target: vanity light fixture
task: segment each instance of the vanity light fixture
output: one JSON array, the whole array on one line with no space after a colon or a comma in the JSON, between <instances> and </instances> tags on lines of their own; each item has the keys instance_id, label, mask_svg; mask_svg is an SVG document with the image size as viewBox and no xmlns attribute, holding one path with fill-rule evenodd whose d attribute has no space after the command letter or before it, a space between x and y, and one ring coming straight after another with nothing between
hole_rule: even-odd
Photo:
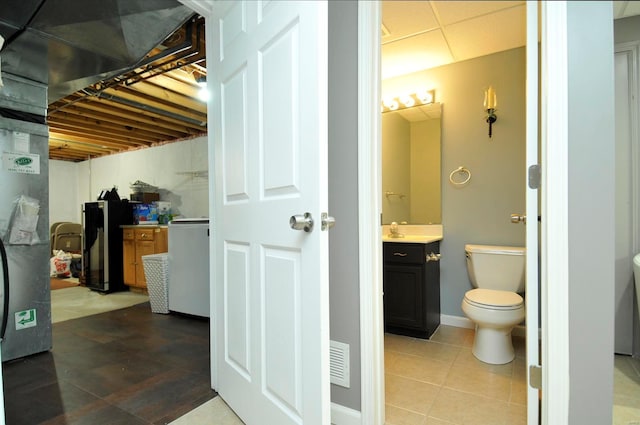
<instances>
[{"instance_id":1,"label":"vanity light fixture","mask_svg":"<svg viewBox=\"0 0 640 425\"><path fill-rule=\"evenodd\" d=\"M403 109L434 103L435 97L435 90L426 90L421 92L411 94L407 94L393 98L387 98L382 101L382 112L394 111L399 109Z\"/></svg>"},{"instance_id":2,"label":"vanity light fixture","mask_svg":"<svg viewBox=\"0 0 640 425\"><path fill-rule=\"evenodd\" d=\"M489 125L489 137L492 138L492 124L497 121L497 117L495 113L497 105L497 96L492 86L488 86L490 87L484 92L484 108L487 112L486 121Z\"/></svg>"}]
</instances>

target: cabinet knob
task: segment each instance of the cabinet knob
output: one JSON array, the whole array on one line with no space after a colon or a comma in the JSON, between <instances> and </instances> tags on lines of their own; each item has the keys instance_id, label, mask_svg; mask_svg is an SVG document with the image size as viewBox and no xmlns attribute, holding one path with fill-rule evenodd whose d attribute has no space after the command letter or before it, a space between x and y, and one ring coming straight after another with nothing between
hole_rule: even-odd
<instances>
[{"instance_id":1,"label":"cabinet knob","mask_svg":"<svg viewBox=\"0 0 640 425\"><path fill-rule=\"evenodd\" d=\"M436 262L440 261L441 255L440 253L436 254L432 252L426 255L426 262Z\"/></svg>"}]
</instances>

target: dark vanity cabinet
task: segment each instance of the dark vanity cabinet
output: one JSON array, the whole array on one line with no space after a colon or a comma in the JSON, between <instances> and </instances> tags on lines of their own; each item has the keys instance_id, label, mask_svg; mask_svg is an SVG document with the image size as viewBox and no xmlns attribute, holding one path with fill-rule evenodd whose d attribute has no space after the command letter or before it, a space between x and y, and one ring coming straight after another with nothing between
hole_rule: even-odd
<instances>
[{"instance_id":1,"label":"dark vanity cabinet","mask_svg":"<svg viewBox=\"0 0 640 425\"><path fill-rule=\"evenodd\" d=\"M421 338L430 338L440 324L440 281L439 258L439 242L427 243L383 242L384 269L383 274L384 298L384 316L385 332Z\"/></svg>"}]
</instances>

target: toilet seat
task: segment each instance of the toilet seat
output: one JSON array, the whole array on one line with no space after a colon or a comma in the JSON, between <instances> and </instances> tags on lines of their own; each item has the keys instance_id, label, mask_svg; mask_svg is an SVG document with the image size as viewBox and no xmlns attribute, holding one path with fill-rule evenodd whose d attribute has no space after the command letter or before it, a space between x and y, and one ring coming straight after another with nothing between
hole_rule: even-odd
<instances>
[{"instance_id":1,"label":"toilet seat","mask_svg":"<svg viewBox=\"0 0 640 425\"><path fill-rule=\"evenodd\" d=\"M514 292L488 289L482 288L478 288L467 291L464 298L466 302L479 308L486 308L496 310L515 310L523 307L524 300L521 296Z\"/></svg>"}]
</instances>

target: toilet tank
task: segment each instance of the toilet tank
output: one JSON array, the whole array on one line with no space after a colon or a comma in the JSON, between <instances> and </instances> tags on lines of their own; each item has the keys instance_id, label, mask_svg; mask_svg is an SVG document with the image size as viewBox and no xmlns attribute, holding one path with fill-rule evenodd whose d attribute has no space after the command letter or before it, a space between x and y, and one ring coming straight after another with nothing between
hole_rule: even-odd
<instances>
[{"instance_id":1,"label":"toilet tank","mask_svg":"<svg viewBox=\"0 0 640 425\"><path fill-rule=\"evenodd\" d=\"M525 288L525 278L526 248L522 247L504 246L476 245L468 244L465 247L467 269L471 282L474 287L523 293Z\"/></svg>"}]
</instances>

